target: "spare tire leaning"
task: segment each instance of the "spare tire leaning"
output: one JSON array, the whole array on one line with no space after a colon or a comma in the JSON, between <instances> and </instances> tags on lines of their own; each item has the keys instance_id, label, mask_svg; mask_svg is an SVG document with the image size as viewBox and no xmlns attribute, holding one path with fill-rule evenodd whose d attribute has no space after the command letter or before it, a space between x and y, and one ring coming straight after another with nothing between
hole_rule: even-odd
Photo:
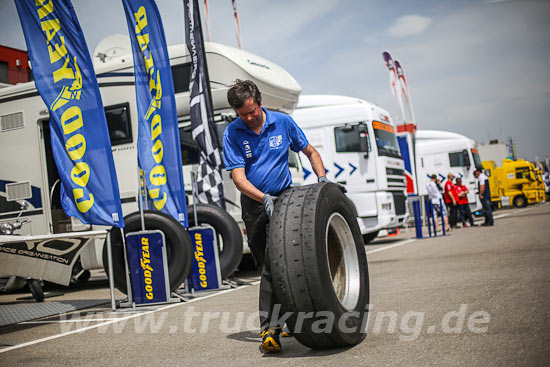
<instances>
[{"instance_id":1,"label":"spare tire leaning","mask_svg":"<svg viewBox=\"0 0 550 367\"><path fill-rule=\"evenodd\" d=\"M365 332L369 300L369 284L367 260L362 238L353 205L338 185L331 183L322 183L289 189L283 193L276 202L270 227L269 244L269 252L273 285L276 298L281 305L281 315L289 311L292 315L285 321L291 333L304 345L314 349L324 349L349 346L357 344L365 338Z\"/></svg>"},{"instance_id":2,"label":"spare tire leaning","mask_svg":"<svg viewBox=\"0 0 550 367\"><path fill-rule=\"evenodd\" d=\"M163 232L165 236L170 290L174 291L182 284L189 274L191 270L193 252L190 237L184 227L170 215L161 212L146 210L144 212L145 226L146 230L159 230ZM116 288L125 294L127 294L124 259L124 252L122 242L121 231L117 228L113 228L110 233L112 246L114 283ZM125 225L124 230L125 234L133 232L141 231L141 218L139 212L134 212L124 218ZM103 249L103 261L105 272L109 274L108 268L107 247L106 242Z\"/></svg>"},{"instance_id":3,"label":"spare tire leaning","mask_svg":"<svg viewBox=\"0 0 550 367\"><path fill-rule=\"evenodd\" d=\"M239 226L231 216L226 211L215 205L203 204L196 205L198 223L212 226L218 235L217 241L218 245L221 274L222 279L226 279L235 271L241 260L243 252L243 238ZM189 227L195 226L194 211L194 206L188 206L188 213Z\"/></svg>"}]
</instances>

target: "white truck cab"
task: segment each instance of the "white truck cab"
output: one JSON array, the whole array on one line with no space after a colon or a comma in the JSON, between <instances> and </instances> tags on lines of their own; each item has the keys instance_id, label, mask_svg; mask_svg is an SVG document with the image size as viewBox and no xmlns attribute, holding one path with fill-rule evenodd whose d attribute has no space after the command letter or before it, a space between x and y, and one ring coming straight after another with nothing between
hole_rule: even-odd
<instances>
[{"instance_id":1,"label":"white truck cab","mask_svg":"<svg viewBox=\"0 0 550 367\"><path fill-rule=\"evenodd\" d=\"M477 199L476 192L476 180L473 172L478 168L482 169L481 161L477 147L477 143L473 140L461 134L446 131L428 130L416 130L416 161L417 179L419 195L423 196L427 195L427 185L432 174L436 174L444 184L447 179L448 173L453 173L455 177L461 177L463 184L469 189L468 200L472 211L479 209L481 205Z\"/></svg>"},{"instance_id":2,"label":"white truck cab","mask_svg":"<svg viewBox=\"0 0 550 367\"><path fill-rule=\"evenodd\" d=\"M305 133L309 141L319 152L324 162L328 180L344 185L357 210L359 225L366 243L374 239L380 230L395 228L402 224L407 214L406 197L406 185L404 168L396 138L394 125L388 112L376 105L357 98L327 95L304 95L300 97L298 105L292 116ZM317 182L307 159L302 159L305 173L304 184Z\"/></svg>"}]
</instances>

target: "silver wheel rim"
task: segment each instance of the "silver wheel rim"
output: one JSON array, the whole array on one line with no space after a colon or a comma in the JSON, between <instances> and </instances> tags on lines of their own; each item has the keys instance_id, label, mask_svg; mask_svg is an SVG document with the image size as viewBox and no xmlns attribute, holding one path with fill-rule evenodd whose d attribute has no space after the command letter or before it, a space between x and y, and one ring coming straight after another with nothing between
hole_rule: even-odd
<instances>
[{"instance_id":1,"label":"silver wheel rim","mask_svg":"<svg viewBox=\"0 0 550 367\"><path fill-rule=\"evenodd\" d=\"M360 278L359 263L353 235L344 217L339 213L335 212L329 217L326 228L326 249L329 271L334 291L341 305L348 311L354 310L359 300L360 290Z\"/></svg>"}]
</instances>

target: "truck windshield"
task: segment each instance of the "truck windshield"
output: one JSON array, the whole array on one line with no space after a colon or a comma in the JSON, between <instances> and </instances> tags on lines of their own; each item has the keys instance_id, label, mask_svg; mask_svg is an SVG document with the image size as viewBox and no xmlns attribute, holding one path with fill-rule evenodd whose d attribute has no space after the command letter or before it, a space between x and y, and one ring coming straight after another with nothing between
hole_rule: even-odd
<instances>
[{"instance_id":1,"label":"truck windshield","mask_svg":"<svg viewBox=\"0 0 550 367\"><path fill-rule=\"evenodd\" d=\"M373 125L376 142L378 150L378 154L381 156L388 156L392 157L401 158L399 149L393 126L388 124L376 121L373 121Z\"/></svg>"},{"instance_id":2,"label":"truck windshield","mask_svg":"<svg viewBox=\"0 0 550 367\"><path fill-rule=\"evenodd\" d=\"M478 150L476 149L471 149L472 154L474 162L474 165L476 169L483 169L483 168Z\"/></svg>"}]
</instances>

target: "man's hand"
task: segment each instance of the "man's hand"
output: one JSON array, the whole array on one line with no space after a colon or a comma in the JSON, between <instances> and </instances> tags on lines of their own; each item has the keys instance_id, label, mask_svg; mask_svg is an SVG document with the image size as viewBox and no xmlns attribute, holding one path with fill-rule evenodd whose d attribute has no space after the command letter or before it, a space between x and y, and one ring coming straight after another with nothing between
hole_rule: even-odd
<instances>
[{"instance_id":1,"label":"man's hand","mask_svg":"<svg viewBox=\"0 0 550 367\"><path fill-rule=\"evenodd\" d=\"M322 177L318 177L318 183L325 182L329 182L327 178L325 177L327 176L320 176Z\"/></svg>"},{"instance_id":2,"label":"man's hand","mask_svg":"<svg viewBox=\"0 0 550 367\"><path fill-rule=\"evenodd\" d=\"M273 213L274 207L274 199L271 195L267 194L265 194L262 199L262 202L264 206L264 208L270 219L271 219Z\"/></svg>"}]
</instances>

